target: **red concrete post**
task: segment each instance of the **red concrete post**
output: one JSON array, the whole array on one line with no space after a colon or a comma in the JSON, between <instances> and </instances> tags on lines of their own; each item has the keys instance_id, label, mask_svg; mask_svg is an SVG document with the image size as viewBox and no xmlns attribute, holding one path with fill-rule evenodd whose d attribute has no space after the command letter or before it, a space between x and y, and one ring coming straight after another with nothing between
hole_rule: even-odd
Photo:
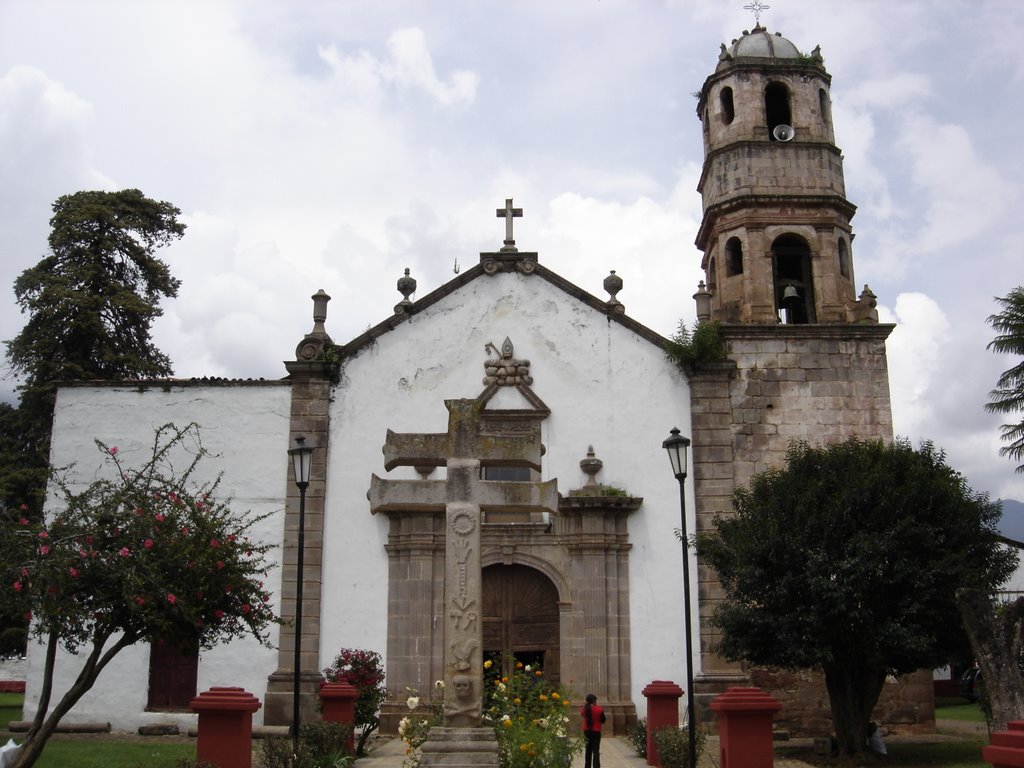
<instances>
[{"instance_id":1,"label":"red concrete post","mask_svg":"<svg viewBox=\"0 0 1024 768\"><path fill-rule=\"evenodd\" d=\"M1024 721L1009 721L1007 731L993 733L991 745L983 747L982 756L984 761L991 764L995 768L1024 768Z\"/></svg>"},{"instance_id":2,"label":"red concrete post","mask_svg":"<svg viewBox=\"0 0 1024 768\"><path fill-rule=\"evenodd\" d=\"M320 687L320 696L323 704L322 709L322 717L325 722L337 722L350 726L353 730L348 739L348 747L350 752L354 752L355 702L359 695L358 688L344 681L327 683Z\"/></svg>"},{"instance_id":3,"label":"red concrete post","mask_svg":"<svg viewBox=\"0 0 1024 768\"><path fill-rule=\"evenodd\" d=\"M252 768L252 714L261 707L260 701L250 693L238 687L213 687L192 699L190 706L198 715L197 760L211 763L219 768Z\"/></svg>"},{"instance_id":4,"label":"red concrete post","mask_svg":"<svg viewBox=\"0 0 1024 768\"><path fill-rule=\"evenodd\" d=\"M772 768L774 761L772 737L772 722L774 713L781 709L781 703L771 695L753 687L732 687L711 702L710 709L718 714L720 745L720 768Z\"/></svg>"},{"instance_id":5,"label":"red concrete post","mask_svg":"<svg viewBox=\"0 0 1024 768\"><path fill-rule=\"evenodd\" d=\"M645 687L642 692L647 700L647 764L653 766L660 766L660 758L654 736L657 730L664 727L679 727L679 700L684 692L682 688L673 682L655 680Z\"/></svg>"}]
</instances>

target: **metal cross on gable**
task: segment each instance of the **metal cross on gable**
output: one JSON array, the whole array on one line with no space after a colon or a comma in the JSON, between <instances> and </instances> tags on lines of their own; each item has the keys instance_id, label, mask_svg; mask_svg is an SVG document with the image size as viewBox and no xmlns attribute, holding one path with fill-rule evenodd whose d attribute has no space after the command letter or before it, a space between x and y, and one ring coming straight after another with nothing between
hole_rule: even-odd
<instances>
[{"instance_id":1,"label":"metal cross on gable","mask_svg":"<svg viewBox=\"0 0 1024 768\"><path fill-rule=\"evenodd\" d=\"M503 252L513 252L517 251L513 237L513 218L519 217L523 217L523 208L513 208L513 198L508 198L505 202L505 207L497 209L496 213L498 218L504 218L506 223L505 226L506 229L504 243Z\"/></svg>"},{"instance_id":2,"label":"metal cross on gable","mask_svg":"<svg viewBox=\"0 0 1024 768\"><path fill-rule=\"evenodd\" d=\"M752 0L754 1L742 7L743 9L752 11L755 16L755 24L759 25L760 14L764 11L770 9L771 6L759 0Z\"/></svg>"}]
</instances>

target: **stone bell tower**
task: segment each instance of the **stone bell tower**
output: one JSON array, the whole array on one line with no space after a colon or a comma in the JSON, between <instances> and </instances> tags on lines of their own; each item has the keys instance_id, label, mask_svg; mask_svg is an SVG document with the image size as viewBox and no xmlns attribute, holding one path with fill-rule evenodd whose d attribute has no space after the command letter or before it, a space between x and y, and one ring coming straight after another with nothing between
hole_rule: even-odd
<instances>
[{"instance_id":1,"label":"stone bell tower","mask_svg":"<svg viewBox=\"0 0 1024 768\"><path fill-rule=\"evenodd\" d=\"M709 318L729 322L773 324L846 323L877 319L867 285L861 301L855 300L851 220L856 209L846 198L841 151L835 145L829 90L831 82L818 47L810 55L801 54L791 41L758 25L727 47L723 44L715 72L707 78L700 92L697 112L703 126L704 162L700 184L704 213L696 244L702 250Z\"/></svg>"},{"instance_id":2,"label":"stone bell tower","mask_svg":"<svg viewBox=\"0 0 1024 768\"><path fill-rule=\"evenodd\" d=\"M715 517L730 514L733 490L747 485L754 474L783 464L791 439L826 445L852 437L893 439L885 341L894 326L878 323L875 298L866 284L858 299L855 294L851 221L856 208L846 197L841 153L835 144L830 95L831 82L818 47L805 56L789 40L758 25L721 49L717 65L700 90L697 113L703 127L704 163L698 190L703 198L703 218L696 241L705 275L695 296L698 319L718 321L728 360L694 364L690 379L697 531L713 529ZM706 708L712 697L732 685L755 684L784 702L775 724L796 734L818 735L829 726L822 719L823 683L814 673L779 673L732 663L717 655L718 631L710 620L723 594L717 576L698 559L700 629L700 669L696 679L699 721L713 716ZM930 677L884 689L875 718L889 726L918 724L929 718Z\"/></svg>"}]
</instances>

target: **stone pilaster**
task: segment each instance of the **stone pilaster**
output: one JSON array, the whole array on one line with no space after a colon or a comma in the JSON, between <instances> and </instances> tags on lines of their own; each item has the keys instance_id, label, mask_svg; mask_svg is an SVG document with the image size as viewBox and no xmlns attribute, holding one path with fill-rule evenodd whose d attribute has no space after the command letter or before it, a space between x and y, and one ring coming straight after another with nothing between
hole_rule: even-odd
<instances>
[{"instance_id":1,"label":"stone pilaster","mask_svg":"<svg viewBox=\"0 0 1024 768\"><path fill-rule=\"evenodd\" d=\"M300 651L300 716L304 722L316 717L316 700L322 664L319 655L322 574L323 532L329 435L329 407L332 384L337 372L337 364L322 360L286 362L286 367L290 375L292 386L289 446L294 445L296 437L303 436L313 449L310 482L306 492L305 517L303 595L303 621ZM300 496L293 479L289 456L282 450L282 462L288 462L287 487L281 577L281 617L287 622L280 627L278 649L278 668L269 677L264 707L264 723L270 725L290 725L292 718L294 669L297 546Z\"/></svg>"}]
</instances>

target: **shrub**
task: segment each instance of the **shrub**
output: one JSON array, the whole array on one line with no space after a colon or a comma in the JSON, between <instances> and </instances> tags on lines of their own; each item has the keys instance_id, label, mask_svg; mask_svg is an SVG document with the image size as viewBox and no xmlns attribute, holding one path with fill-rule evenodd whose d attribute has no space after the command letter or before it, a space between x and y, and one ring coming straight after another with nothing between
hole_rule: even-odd
<instances>
[{"instance_id":1,"label":"shrub","mask_svg":"<svg viewBox=\"0 0 1024 768\"><path fill-rule=\"evenodd\" d=\"M633 746L638 756L647 759L647 723L646 719L640 718L633 724L627 727L626 732L627 737Z\"/></svg>"},{"instance_id":2,"label":"shrub","mask_svg":"<svg viewBox=\"0 0 1024 768\"><path fill-rule=\"evenodd\" d=\"M356 756L365 755L365 744L369 737L380 726L379 711L386 697L387 693L384 683L384 672L382 659L379 653L366 650L342 648L332 663L322 672L328 682L346 682L356 687L360 694L355 703L355 725L361 729L356 749Z\"/></svg>"},{"instance_id":3,"label":"shrub","mask_svg":"<svg viewBox=\"0 0 1024 768\"><path fill-rule=\"evenodd\" d=\"M300 726L297 748L293 748L292 739L272 738L263 740L262 744L260 765L264 768L350 768L354 760L347 747L347 741L351 731L349 727L339 723L321 722L313 722Z\"/></svg>"},{"instance_id":4,"label":"shrub","mask_svg":"<svg viewBox=\"0 0 1024 768\"><path fill-rule=\"evenodd\" d=\"M443 724L443 701L444 681L439 680L434 683L434 690L426 707L415 689L407 688L410 694L407 703L411 713L399 722L398 734L406 744L406 757L403 763L403 768L418 768L422 755L421 746L426 742L432 727Z\"/></svg>"},{"instance_id":5,"label":"shrub","mask_svg":"<svg viewBox=\"0 0 1024 768\"><path fill-rule=\"evenodd\" d=\"M695 768L689 765L688 731L669 726L656 730L654 736L662 768ZM698 763L704 746L705 736L704 732L696 731L696 754Z\"/></svg>"},{"instance_id":6,"label":"shrub","mask_svg":"<svg viewBox=\"0 0 1024 768\"><path fill-rule=\"evenodd\" d=\"M483 719L494 727L499 746L499 761L502 768L562 768L571 764L573 757L581 751L583 743L581 735L569 736L567 729L569 723L570 697L563 687L550 685L544 678L542 668L516 662L510 674L499 676L496 665L491 661L485 661L485 710Z\"/></svg>"},{"instance_id":7,"label":"shrub","mask_svg":"<svg viewBox=\"0 0 1024 768\"><path fill-rule=\"evenodd\" d=\"M695 324L692 333L686 326L684 321L680 321L676 332L666 346L666 354L668 359L680 366L691 370L702 363L727 360L727 351L720 332L720 323L716 321L699 322Z\"/></svg>"}]
</instances>

